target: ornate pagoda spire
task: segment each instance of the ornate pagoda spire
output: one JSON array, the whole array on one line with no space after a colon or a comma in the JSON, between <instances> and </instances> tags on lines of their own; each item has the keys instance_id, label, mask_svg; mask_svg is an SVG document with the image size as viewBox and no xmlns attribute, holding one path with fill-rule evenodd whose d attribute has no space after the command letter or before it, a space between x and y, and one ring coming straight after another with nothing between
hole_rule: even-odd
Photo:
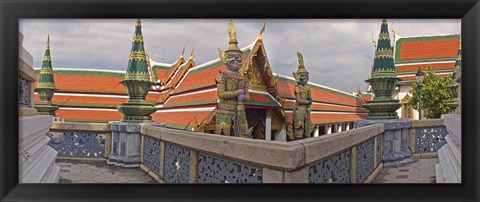
<instances>
[{"instance_id":1,"label":"ornate pagoda spire","mask_svg":"<svg viewBox=\"0 0 480 202\"><path fill-rule=\"evenodd\" d=\"M133 36L132 47L130 52L128 61L128 65L125 77L126 80L149 80L149 75L146 56L145 51L143 37L141 29L141 23L140 19L137 19Z\"/></svg>"},{"instance_id":2,"label":"ornate pagoda spire","mask_svg":"<svg viewBox=\"0 0 480 202\"><path fill-rule=\"evenodd\" d=\"M41 69L40 74L39 82L38 83L37 88L50 88L54 89L55 88L54 81L53 71L52 67L50 51L50 45L49 34L47 37L47 42L45 52Z\"/></svg>"},{"instance_id":3,"label":"ornate pagoda spire","mask_svg":"<svg viewBox=\"0 0 480 202\"><path fill-rule=\"evenodd\" d=\"M396 69L394 63L393 52L393 48L391 44L388 28L387 20L383 18L382 22L378 40L377 43L372 71L372 77L396 77Z\"/></svg>"},{"instance_id":4,"label":"ornate pagoda spire","mask_svg":"<svg viewBox=\"0 0 480 202\"><path fill-rule=\"evenodd\" d=\"M368 119L399 119L396 110L401 107L399 100L392 99L392 93L399 78L397 78L393 55L393 47L391 46L387 20L383 18L379 37L377 42L375 56L370 78L366 80L371 86L374 92L375 96L373 100L369 101L363 106L369 110L369 115Z\"/></svg>"},{"instance_id":5,"label":"ornate pagoda spire","mask_svg":"<svg viewBox=\"0 0 480 202\"><path fill-rule=\"evenodd\" d=\"M55 111L59 107L52 105L51 101L54 94L55 88L54 80L53 71L51 60L50 49L50 38L48 33L46 47L41 69L39 79L36 90L39 96L40 100L35 106L39 114L50 115L55 115Z\"/></svg>"},{"instance_id":6,"label":"ornate pagoda spire","mask_svg":"<svg viewBox=\"0 0 480 202\"><path fill-rule=\"evenodd\" d=\"M151 114L156 111L155 107L151 103L146 102L145 98L151 87L154 83L150 79L142 32L141 31L141 23L140 19L137 19L134 32L131 51L129 56L127 69L125 79L121 83L125 88L129 96L129 98L127 102L121 104L117 108L123 115L122 121L129 122L152 122Z\"/></svg>"}]
</instances>

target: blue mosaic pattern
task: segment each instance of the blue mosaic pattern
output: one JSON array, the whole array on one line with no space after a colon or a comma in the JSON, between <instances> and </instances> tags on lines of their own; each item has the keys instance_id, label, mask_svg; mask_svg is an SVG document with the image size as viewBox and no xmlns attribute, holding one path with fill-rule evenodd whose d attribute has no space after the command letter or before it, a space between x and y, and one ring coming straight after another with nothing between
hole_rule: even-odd
<instances>
[{"instance_id":1,"label":"blue mosaic pattern","mask_svg":"<svg viewBox=\"0 0 480 202\"><path fill-rule=\"evenodd\" d=\"M244 164L237 162L219 158L204 154L200 153L199 152L198 170L198 183L262 183L262 169L258 167L253 166Z\"/></svg>"},{"instance_id":2,"label":"blue mosaic pattern","mask_svg":"<svg viewBox=\"0 0 480 202\"><path fill-rule=\"evenodd\" d=\"M30 99L31 94L29 82L19 76L18 81L18 104L20 105L24 105L29 106L31 105L30 103L31 97Z\"/></svg>"},{"instance_id":3,"label":"blue mosaic pattern","mask_svg":"<svg viewBox=\"0 0 480 202\"><path fill-rule=\"evenodd\" d=\"M364 182L364 181L373 171L374 167L373 157L374 159L373 152L374 147L373 138L370 139L357 145L356 167L356 182L359 183Z\"/></svg>"},{"instance_id":4,"label":"blue mosaic pattern","mask_svg":"<svg viewBox=\"0 0 480 202\"><path fill-rule=\"evenodd\" d=\"M69 131L65 131L54 139L51 139L48 144L57 151L59 157L94 158L104 158L105 152L105 134L101 134L96 132L83 132Z\"/></svg>"},{"instance_id":5,"label":"blue mosaic pattern","mask_svg":"<svg viewBox=\"0 0 480 202\"><path fill-rule=\"evenodd\" d=\"M148 136L144 136L143 155L143 165L144 165L151 170L158 174L160 173L160 141L154 138L152 138Z\"/></svg>"},{"instance_id":6,"label":"blue mosaic pattern","mask_svg":"<svg viewBox=\"0 0 480 202\"><path fill-rule=\"evenodd\" d=\"M442 126L444 127L423 128L419 128L415 129L416 147L416 153L420 153L437 152L438 149L443 146L446 142L445 138L448 134L446 127Z\"/></svg>"},{"instance_id":7,"label":"blue mosaic pattern","mask_svg":"<svg viewBox=\"0 0 480 202\"><path fill-rule=\"evenodd\" d=\"M309 183L350 183L350 148L340 153L329 157L315 165L311 166L309 169Z\"/></svg>"},{"instance_id":8,"label":"blue mosaic pattern","mask_svg":"<svg viewBox=\"0 0 480 202\"><path fill-rule=\"evenodd\" d=\"M382 156L381 151L383 135L378 135L376 139L376 163L375 167L376 167L380 164L382 160Z\"/></svg>"},{"instance_id":9,"label":"blue mosaic pattern","mask_svg":"<svg viewBox=\"0 0 480 202\"><path fill-rule=\"evenodd\" d=\"M166 143L165 142L164 177L165 182L170 183L188 183L190 170L189 166L190 162L190 150L178 146L174 144Z\"/></svg>"}]
</instances>

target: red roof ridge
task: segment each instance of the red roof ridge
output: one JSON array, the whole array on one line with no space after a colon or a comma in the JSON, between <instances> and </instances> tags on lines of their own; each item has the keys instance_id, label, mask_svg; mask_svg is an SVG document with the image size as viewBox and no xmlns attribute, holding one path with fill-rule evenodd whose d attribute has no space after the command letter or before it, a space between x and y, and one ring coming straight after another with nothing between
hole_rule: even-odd
<instances>
[{"instance_id":1,"label":"red roof ridge","mask_svg":"<svg viewBox=\"0 0 480 202\"><path fill-rule=\"evenodd\" d=\"M125 74L125 71L117 70L102 69L86 68L69 68L59 67L55 67L55 70L64 71L62 70L69 71L94 71L103 72L120 73ZM39 70L42 68L32 68L35 70Z\"/></svg>"}]
</instances>

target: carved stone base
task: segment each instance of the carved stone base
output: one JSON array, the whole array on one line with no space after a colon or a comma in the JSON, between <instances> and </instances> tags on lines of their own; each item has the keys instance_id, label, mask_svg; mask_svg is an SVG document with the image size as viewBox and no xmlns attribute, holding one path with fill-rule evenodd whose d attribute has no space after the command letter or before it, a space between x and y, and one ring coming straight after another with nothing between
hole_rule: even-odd
<instances>
[{"instance_id":1,"label":"carved stone base","mask_svg":"<svg viewBox=\"0 0 480 202\"><path fill-rule=\"evenodd\" d=\"M34 106L38 113L38 114L43 115L50 115L55 116L55 112L59 107L47 102L40 102Z\"/></svg>"},{"instance_id":2,"label":"carved stone base","mask_svg":"<svg viewBox=\"0 0 480 202\"><path fill-rule=\"evenodd\" d=\"M369 115L367 119L374 120L396 119L398 119L399 118L396 111L398 109L402 106L401 105L398 100L374 100L372 101L368 101L364 106L365 108L369 110Z\"/></svg>"},{"instance_id":3,"label":"carved stone base","mask_svg":"<svg viewBox=\"0 0 480 202\"><path fill-rule=\"evenodd\" d=\"M382 162L384 163L384 167L397 167L409 164L413 161L412 153L408 146L409 139L408 131L410 127L410 119L397 119L395 120L363 120L354 122L354 127L357 128L369 125L378 124L383 124L385 129L383 147L383 153Z\"/></svg>"},{"instance_id":4,"label":"carved stone base","mask_svg":"<svg viewBox=\"0 0 480 202\"><path fill-rule=\"evenodd\" d=\"M130 102L122 103L119 107L118 105L118 110L123 113L123 116L122 121L125 122L150 122L153 120L152 119L150 115L156 111L156 109L153 104L150 104L144 101L142 102L134 102L128 101Z\"/></svg>"},{"instance_id":5,"label":"carved stone base","mask_svg":"<svg viewBox=\"0 0 480 202\"><path fill-rule=\"evenodd\" d=\"M141 127L144 125L152 125L160 127L165 127L165 125L160 123L141 123L123 122L113 121L115 122L110 122L111 126L112 134L112 142L111 151L108 156L107 163L117 166L126 167L138 167L141 163Z\"/></svg>"}]
</instances>

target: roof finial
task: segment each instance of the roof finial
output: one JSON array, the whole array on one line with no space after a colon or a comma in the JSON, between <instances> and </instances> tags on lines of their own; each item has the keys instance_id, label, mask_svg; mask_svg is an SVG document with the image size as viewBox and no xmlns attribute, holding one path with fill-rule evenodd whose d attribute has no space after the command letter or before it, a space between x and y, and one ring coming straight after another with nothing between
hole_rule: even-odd
<instances>
[{"instance_id":1,"label":"roof finial","mask_svg":"<svg viewBox=\"0 0 480 202\"><path fill-rule=\"evenodd\" d=\"M183 59L184 57L185 49L185 45L182 50L181 57L179 58Z\"/></svg>"},{"instance_id":2,"label":"roof finial","mask_svg":"<svg viewBox=\"0 0 480 202\"><path fill-rule=\"evenodd\" d=\"M377 47L375 39L374 41L374 36L373 31L371 35L372 43L373 43L376 50Z\"/></svg>"},{"instance_id":3,"label":"roof finial","mask_svg":"<svg viewBox=\"0 0 480 202\"><path fill-rule=\"evenodd\" d=\"M193 46L191 52L189 59L189 60L192 59L193 59L193 58L194 54L193 56L195 48Z\"/></svg>"},{"instance_id":4,"label":"roof finial","mask_svg":"<svg viewBox=\"0 0 480 202\"><path fill-rule=\"evenodd\" d=\"M263 33L265 30L266 24L266 20L264 19L263 27L262 28L259 35L257 40L260 41L264 40L263 39Z\"/></svg>"},{"instance_id":5,"label":"roof finial","mask_svg":"<svg viewBox=\"0 0 480 202\"><path fill-rule=\"evenodd\" d=\"M139 27L141 26L141 20L139 19L136 20L136 25L134 26Z\"/></svg>"},{"instance_id":6,"label":"roof finial","mask_svg":"<svg viewBox=\"0 0 480 202\"><path fill-rule=\"evenodd\" d=\"M393 21L391 25L391 30L393 34L393 40L395 44L396 32L394 30L393 23L394 25Z\"/></svg>"}]
</instances>

